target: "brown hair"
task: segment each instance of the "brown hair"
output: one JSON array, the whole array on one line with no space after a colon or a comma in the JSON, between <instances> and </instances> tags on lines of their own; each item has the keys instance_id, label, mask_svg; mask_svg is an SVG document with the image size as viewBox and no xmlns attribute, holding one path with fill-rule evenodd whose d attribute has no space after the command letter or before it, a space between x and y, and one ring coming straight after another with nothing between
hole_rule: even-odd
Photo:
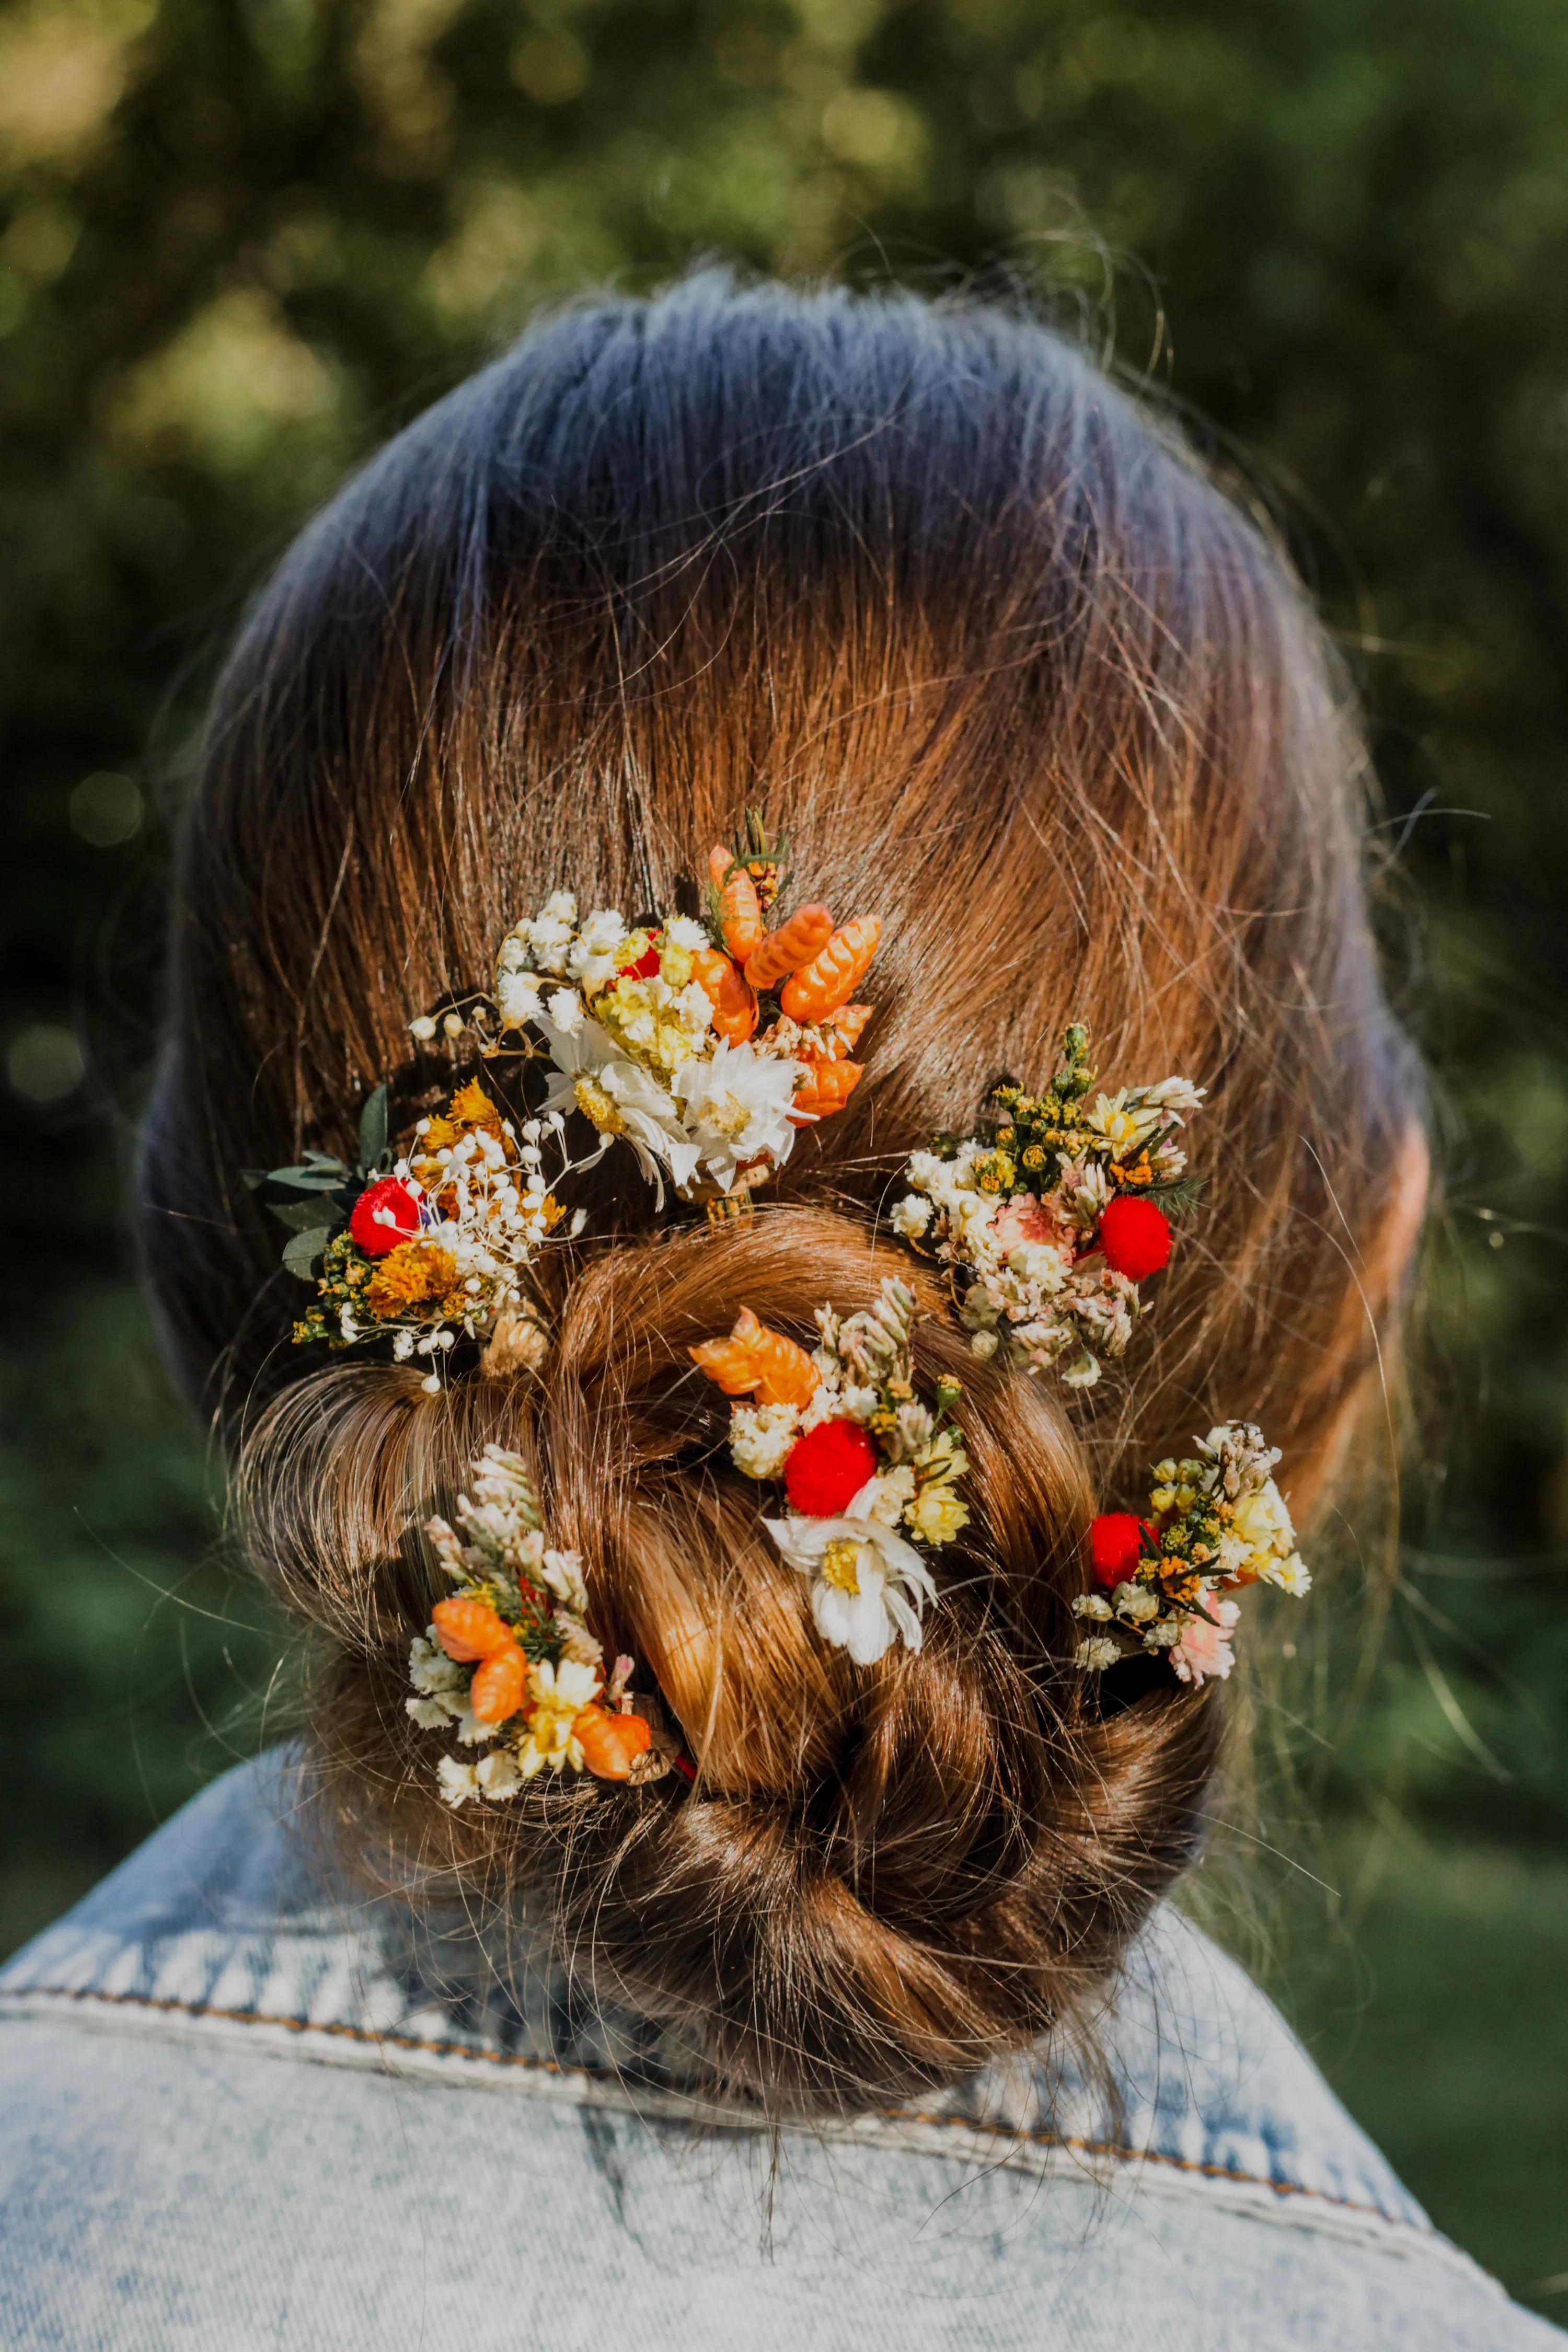
<instances>
[{"instance_id":1,"label":"brown hair","mask_svg":"<svg viewBox=\"0 0 1568 2352\"><path fill-rule=\"evenodd\" d=\"M610 300L546 324L403 435L301 538L258 604L216 693L183 843L167 1050L141 1166L146 1250L180 1361L243 1461L246 1516L258 1564L331 1648L317 1729L353 1835L374 1820L498 1897L541 1879L552 1889L561 1948L594 1981L699 2025L721 2076L781 2104L846 2106L942 2082L1085 2011L1149 1908L1195 1849L1216 1751L1219 1695L1128 1664L1089 1690L1069 1666L1093 1500L1133 1500L1146 1462L1226 1415L1256 1417L1285 1449L1297 1496L1322 1485L1393 1305L1364 1276L1410 1144L1416 1081L1380 989L1361 868L1362 756L1321 631L1268 540L1123 397L1043 329L977 306L735 287L708 276L648 304ZM349 1141L360 1101L384 1074L405 1122L418 1098L405 1023L444 992L482 983L500 933L555 886L632 912L669 903L749 801L787 829L811 896L884 916L868 1072L846 1115L808 1134L757 1218L718 1234L672 1229L613 1152L593 1181L589 1234L554 1259L559 1334L542 1382L462 1380L433 1398L405 1368L289 1350L290 1284L238 1171ZM803 1588L758 1531L757 1492L729 1467L720 1404L684 1355L745 1306L804 1339L819 1300L850 1311L910 1259L877 1235L878 1210L910 1147L972 1118L991 1078L1044 1076L1063 1023L1082 1014L1108 1077L1184 1073L1210 1087L1196 1151L1213 1183L1128 1365L1083 1399L975 1363L930 1294L920 1363L963 1370L973 1526L948 1553L925 1646L860 1671L815 1637ZM651 1666L700 1762L697 1784L541 1786L512 1805L447 1814L404 1706L405 1655L437 1587L410 1525L448 1498L489 1436L533 1463L555 1539L583 1551L597 1631Z\"/></svg>"}]
</instances>

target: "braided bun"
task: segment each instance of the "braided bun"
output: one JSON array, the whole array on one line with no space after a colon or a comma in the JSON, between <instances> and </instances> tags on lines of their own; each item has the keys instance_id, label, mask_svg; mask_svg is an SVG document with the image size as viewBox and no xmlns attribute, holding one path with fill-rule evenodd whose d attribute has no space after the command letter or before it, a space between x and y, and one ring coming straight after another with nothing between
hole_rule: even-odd
<instances>
[{"instance_id":1,"label":"braided bun","mask_svg":"<svg viewBox=\"0 0 1568 2352\"><path fill-rule=\"evenodd\" d=\"M942 2082L1068 2018L1096 1991L1131 1933L1194 1848L1218 1722L1210 1700L1164 1676L1142 1706L1105 1714L1068 1665L1092 1487L1059 1397L972 1359L923 1280L917 1369L963 1377L972 1525L942 1557L941 1596L918 1654L897 1646L868 1670L816 1636L803 1579L784 1565L759 1525L758 1490L729 1464L726 1415L690 1369L686 1347L750 1304L773 1325L810 1338L812 1307L825 1297L848 1310L909 1262L851 1219L822 1209L780 1209L744 1222L600 1253L570 1286L543 1376L497 1395L479 1422L468 1389L455 1410L394 1370L336 1369L288 1391L253 1437L247 1462L252 1542L290 1603L326 1627L341 1658L328 1729L353 1787L374 1754L392 1806L428 1862L439 1848L493 1895L542 1880L552 1889L563 1945L598 1988L700 2029L726 2083L812 2105L853 2104ZM485 1431L529 1458L552 1533L583 1555L594 1621L606 1644L646 1660L699 1765L699 1780L627 1791L543 1776L503 1814L447 1814L434 1798L429 1752L404 1715L408 1641L426 1625L440 1580L399 1553L410 1493L450 1488Z\"/></svg>"},{"instance_id":2,"label":"braided bun","mask_svg":"<svg viewBox=\"0 0 1568 2352\"><path fill-rule=\"evenodd\" d=\"M1147 1909L1194 1848L1225 1696L1130 1662L1089 1691L1070 1665L1089 1515L1195 1428L1244 1412L1286 1446L1298 1509L1343 1461L1368 1368L1390 1349L1397 1279L1369 1273L1410 1157L1415 1078L1379 988L1357 845L1359 753L1325 646L1281 560L1210 484L1049 334L985 311L698 282L649 305L611 301L546 326L394 444L298 543L245 631L216 698L184 839L166 1054L142 1151L142 1232L176 1358L237 1459L254 1559L324 1652L314 1730L351 1850L384 1840L500 1903L541 1885L582 1982L690 2024L722 2079L777 2104L847 2107L941 2082L1089 2011ZM573 1188L587 1233L546 1255L555 1323L544 1365L492 1358L432 1396L411 1370L288 1347L291 1286L239 1171L348 1145L359 1101L386 1075L398 1133L429 1106L405 1031L411 1014L484 982L495 940L554 887L632 914L696 886L742 793L763 803L826 903L883 916L864 1076L840 1116L807 1130L759 1213L714 1233L670 1227L617 1147ZM880 1207L911 1146L970 1121L992 1077L1040 1076L1065 1019L1082 1012L1108 1067L1179 1069L1208 1083L1202 1162L1215 1177L1199 1231L1155 1276L1131 1368L1079 1398L975 1361L921 1276L919 1372L960 1374L971 1525L942 1555L923 1644L860 1669L816 1635L804 1584L759 1528L759 1492L730 1463L723 1403L687 1353L746 1308L804 1341L820 1302L853 1313L911 1261L878 1237ZM631 1788L543 1776L505 1804L439 1805L428 1744L405 1714L405 1659L438 1588L418 1529L493 1439L531 1465L554 1542L583 1553L595 1633L655 1680L698 1774Z\"/></svg>"}]
</instances>

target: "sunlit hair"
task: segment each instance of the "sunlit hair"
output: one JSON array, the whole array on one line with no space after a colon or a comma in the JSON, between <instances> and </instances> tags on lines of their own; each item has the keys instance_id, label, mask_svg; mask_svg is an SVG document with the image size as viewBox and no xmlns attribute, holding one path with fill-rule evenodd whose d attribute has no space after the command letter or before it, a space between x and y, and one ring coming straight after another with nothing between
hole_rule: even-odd
<instances>
[{"instance_id":1,"label":"sunlit hair","mask_svg":"<svg viewBox=\"0 0 1568 2352\"><path fill-rule=\"evenodd\" d=\"M1129 1665L1087 1696L1067 1666L1089 1512L1210 1423L1245 1414L1283 1446L1298 1499L1325 1488L1394 1304L1363 1280L1411 1148L1416 1078L1380 990L1362 868L1363 754L1321 631L1275 548L1135 407L1045 330L980 307L735 287L707 276L651 303L609 300L547 323L400 436L299 540L246 627L216 698L184 839L166 1054L141 1162L144 1244L179 1360L241 1462L243 1511L257 1563L329 1648L316 1733L350 1837L458 1869L489 1897L540 1881L553 1888L559 1947L589 1982L694 2024L721 2080L784 2105L847 2106L942 2081L1089 2011L1150 1906L1195 1850L1218 1738L1220 1696ZM412 1371L287 1349L292 1288L239 1171L345 1145L363 1091L390 1075L395 1120L416 1115L409 1015L485 978L496 939L560 883L628 915L669 903L747 802L788 833L817 896L883 912L875 1050L846 1114L802 1139L770 1206L719 1235L670 1230L613 1153L592 1180L590 1232L555 1264L561 1333L542 1382L463 1380L431 1398ZM907 1150L940 1127L966 1128L992 1078L1041 1079L1065 1022L1082 1013L1104 1068L1180 1070L1208 1086L1200 1163L1223 1173L1165 1276L1135 1363L1080 1399L972 1361L930 1290L923 1362L963 1374L973 1514L923 1648L859 1671L815 1637L802 1584L771 1552L684 1348L752 1308L803 1339L820 1299L850 1311L910 1262L874 1229ZM411 1531L491 1436L531 1459L556 1540L582 1549L600 1634L651 1666L700 1765L696 1785L556 1789L455 1818L439 1806L404 1704L405 1654L437 1588Z\"/></svg>"}]
</instances>

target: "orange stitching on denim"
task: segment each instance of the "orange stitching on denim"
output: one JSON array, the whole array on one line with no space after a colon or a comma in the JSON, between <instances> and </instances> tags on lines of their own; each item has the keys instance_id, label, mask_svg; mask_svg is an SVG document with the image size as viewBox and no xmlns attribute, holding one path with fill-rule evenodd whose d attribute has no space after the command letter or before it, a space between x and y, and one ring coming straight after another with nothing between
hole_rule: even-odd
<instances>
[{"instance_id":1,"label":"orange stitching on denim","mask_svg":"<svg viewBox=\"0 0 1568 2352\"><path fill-rule=\"evenodd\" d=\"M0 2000L29 1996L79 2002L96 2001L234 2022L274 2026L298 2034L318 2033L374 2046L466 2058L563 2077L577 2074L597 2081L620 2082L616 2070L580 2063L568 2067L552 2059L365 2029L340 2022L321 2022L141 1994L41 1986L0 1988ZM1415 2230L1416 2224L1387 2214L1381 2208L1289 2181L1282 2181L1195 2159L951 2115L895 2108L879 2111L878 2120L966 2130L1008 2140L1128 2164L1152 2163L1209 2179L1266 2189L1279 2197L1303 2197L1384 2221L1392 2227Z\"/></svg>"}]
</instances>

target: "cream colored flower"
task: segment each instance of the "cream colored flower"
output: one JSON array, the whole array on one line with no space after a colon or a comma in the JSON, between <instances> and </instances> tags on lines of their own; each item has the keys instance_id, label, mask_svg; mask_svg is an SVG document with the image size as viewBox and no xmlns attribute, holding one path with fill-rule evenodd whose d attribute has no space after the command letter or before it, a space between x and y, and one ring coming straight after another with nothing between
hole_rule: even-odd
<instances>
[{"instance_id":1,"label":"cream colored flower","mask_svg":"<svg viewBox=\"0 0 1568 2352\"><path fill-rule=\"evenodd\" d=\"M889 1222L893 1231L907 1240L918 1240L926 1231L932 1216L932 1206L930 1201L912 1193L904 1196L889 1212Z\"/></svg>"},{"instance_id":2,"label":"cream colored flower","mask_svg":"<svg viewBox=\"0 0 1568 2352\"><path fill-rule=\"evenodd\" d=\"M710 945L708 933L702 924L691 919L677 915L669 919L665 927L665 937L678 947L692 952Z\"/></svg>"},{"instance_id":3,"label":"cream colored flower","mask_svg":"<svg viewBox=\"0 0 1568 2352\"><path fill-rule=\"evenodd\" d=\"M1253 1553L1284 1556L1293 1548L1295 1532L1289 1510L1271 1477L1257 1489L1237 1498L1231 1528Z\"/></svg>"},{"instance_id":4,"label":"cream colored flower","mask_svg":"<svg viewBox=\"0 0 1568 2352\"><path fill-rule=\"evenodd\" d=\"M475 1768L459 1762L457 1759L447 1756L441 1759L437 1767L437 1781L441 1796L447 1804L455 1809L479 1794L479 1784Z\"/></svg>"},{"instance_id":5,"label":"cream colored flower","mask_svg":"<svg viewBox=\"0 0 1568 2352\"><path fill-rule=\"evenodd\" d=\"M970 1521L969 1507L950 1484L925 1485L905 1513L910 1526L922 1539L936 1549L954 1539Z\"/></svg>"},{"instance_id":6,"label":"cream colored flower","mask_svg":"<svg viewBox=\"0 0 1568 2352\"><path fill-rule=\"evenodd\" d=\"M760 1407L736 1406L731 1414L730 1448L732 1460L742 1475L759 1480L777 1478L800 1433L800 1415L797 1408L784 1402Z\"/></svg>"},{"instance_id":7,"label":"cream colored flower","mask_svg":"<svg viewBox=\"0 0 1568 2352\"><path fill-rule=\"evenodd\" d=\"M542 1551L540 1573L541 1579L558 1601L578 1617L585 1616L588 1605L588 1598L583 1573L581 1555L577 1552L547 1549Z\"/></svg>"},{"instance_id":8,"label":"cream colored flower","mask_svg":"<svg viewBox=\"0 0 1568 2352\"><path fill-rule=\"evenodd\" d=\"M437 1697L410 1697L405 1701L406 1713L418 1727L428 1729L444 1729L453 1718L452 1712Z\"/></svg>"},{"instance_id":9,"label":"cream colored flower","mask_svg":"<svg viewBox=\"0 0 1568 2352\"><path fill-rule=\"evenodd\" d=\"M1160 1603L1157 1595L1145 1585L1128 1580L1116 1586L1113 1599L1115 1615L1135 1624L1148 1622L1158 1614Z\"/></svg>"},{"instance_id":10,"label":"cream colored flower","mask_svg":"<svg viewBox=\"0 0 1568 2352\"><path fill-rule=\"evenodd\" d=\"M583 1028L586 1017L582 997L576 990L561 989L552 992L548 1001L548 1011L550 1021L557 1030L569 1036L574 1035Z\"/></svg>"},{"instance_id":11,"label":"cream colored flower","mask_svg":"<svg viewBox=\"0 0 1568 2352\"><path fill-rule=\"evenodd\" d=\"M590 914L566 956L565 971L590 995L612 983L616 972L616 951L626 935L626 926L618 911L600 909Z\"/></svg>"},{"instance_id":12,"label":"cream colored flower","mask_svg":"<svg viewBox=\"0 0 1568 2352\"><path fill-rule=\"evenodd\" d=\"M531 1779L542 1769L561 1769L567 1765L581 1771L584 1762L582 1746L572 1737L572 1726L578 1713L596 1696L601 1679L594 1669L564 1657L557 1667L546 1662L530 1666L528 1673L528 1735L519 1752L518 1760L523 1779Z\"/></svg>"},{"instance_id":13,"label":"cream colored flower","mask_svg":"<svg viewBox=\"0 0 1568 2352\"><path fill-rule=\"evenodd\" d=\"M468 1677L460 1665L447 1655L432 1638L416 1637L410 1647L409 1679L415 1690L429 1697L455 1702L451 1713L460 1713L466 1701ZM466 1574L464 1568L449 1573Z\"/></svg>"},{"instance_id":14,"label":"cream colored flower","mask_svg":"<svg viewBox=\"0 0 1568 2352\"><path fill-rule=\"evenodd\" d=\"M514 1754L507 1748L498 1748L489 1753L473 1769L476 1780L484 1795L493 1800L503 1800L514 1794L522 1784L523 1777Z\"/></svg>"},{"instance_id":15,"label":"cream colored flower","mask_svg":"<svg viewBox=\"0 0 1568 2352\"><path fill-rule=\"evenodd\" d=\"M868 1483L869 1497L868 1505L869 1515L884 1526L897 1528L908 1505L915 1499L915 1481L913 1470L907 1465L900 1465L876 1475Z\"/></svg>"},{"instance_id":16,"label":"cream colored flower","mask_svg":"<svg viewBox=\"0 0 1568 2352\"><path fill-rule=\"evenodd\" d=\"M542 1011L543 1002L537 982L531 974L521 971L503 971L498 976L497 1004L504 1024L509 1028L520 1028L537 1019Z\"/></svg>"},{"instance_id":17,"label":"cream colored flower","mask_svg":"<svg viewBox=\"0 0 1568 2352\"><path fill-rule=\"evenodd\" d=\"M1115 1640L1103 1636L1092 1636L1081 1642L1075 1652L1074 1664L1086 1671L1099 1672L1117 1664L1122 1654Z\"/></svg>"},{"instance_id":18,"label":"cream colored flower","mask_svg":"<svg viewBox=\"0 0 1568 2352\"><path fill-rule=\"evenodd\" d=\"M1136 1108L1124 1089L1113 1097L1099 1096L1094 1109L1087 1114L1083 1124L1101 1137L1114 1158L1121 1159L1137 1149L1159 1124L1158 1115Z\"/></svg>"},{"instance_id":19,"label":"cream colored flower","mask_svg":"<svg viewBox=\"0 0 1568 2352\"><path fill-rule=\"evenodd\" d=\"M1303 1598L1311 1588L1311 1575L1299 1552L1292 1551L1285 1560L1272 1562L1263 1570L1262 1580L1273 1584L1291 1597Z\"/></svg>"}]
</instances>

